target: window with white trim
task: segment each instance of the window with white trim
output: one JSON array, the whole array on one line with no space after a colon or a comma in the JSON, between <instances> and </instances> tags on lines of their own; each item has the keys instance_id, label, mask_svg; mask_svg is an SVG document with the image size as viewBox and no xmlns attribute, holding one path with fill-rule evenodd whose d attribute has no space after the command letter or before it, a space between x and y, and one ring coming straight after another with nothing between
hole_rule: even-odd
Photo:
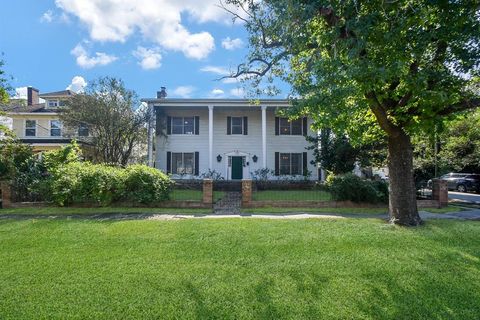
<instances>
[{"instance_id":1,"label":"window with white trim","mask_svg":"<svg viewBox=\"0 0 480 320\"><path fill-rule=\"evenodd\" d=\"M195 132L195 118L193 117L172 117L171 120L172 121L171 126L172 130L172 134L182 134L193 135Z\"/></svg>"},{"instance_id":2,"label":"window with white trim","mask_svg":"<svg viewBox=\"0 0 480 320\"><path fill-rule=\"evenodd\" d=\"M232 135L237 134L242 135L243 133L243 127L244 129L243 120L245 118L241 117L231 117L231 133Z\"/></svg>"},{"instance_id":3,"label":"window with white trim","mask_svg":"<svg viewBox=\"0 0 480 320\"><path fill-rule=\"evenodd\" d=\"M58 100L48 100L48 107L50 108L54 108L59 106L59 104Z\"/></svg>"},{"instance_id":4,"label":"window with white trim","mask_svg":"<svg viewBox=\"0 0 480 320\"><path fill-rule=\"evenodd\" d=\"M279 158L280 156L279 162L280 168L280 175L301 175L303 170L302 169L302 153L280 153Z\"/></svg>"},{"instance_id":5,"label":"window with white trim","mask_svg":"<svg viewBox=\"0 0 480 320\"><path fill-rule=\"evenodd\" d=\"M55 137L60 137L61 135L61 133L62 125L60 120L50 120L50 136Z\"/></svg>"},{"instance_id":6,"label":"window with white trim","mask_svg":"<svg viewBox=\"0 0 480 320\"><path fill-rule=\"evenodd\" d=\"M25 136L36 136L36 120L26 120L25 123Z\"/></svg>"},{"instance_id":7,"label":"window with white trim","mask_svg":"<svg viewBox=\"0 0 480 320\"><path fill-rule=\"evenodd\" d=\"M290 121L289 120L288 118L281 118L279 119L280 135L302 135L302 118Z\"/></svg>"},{"instance_id":8,"label":"window with white trim","mask_svg":"<svg viewBox=\"0 0 480 320\"><path fill-rule=\"evenodd\" d=\"M171 162L172 170L171 170L173 174L194 174L194 153L172 153L171 156Z\"/></svg>"}]
</instances>

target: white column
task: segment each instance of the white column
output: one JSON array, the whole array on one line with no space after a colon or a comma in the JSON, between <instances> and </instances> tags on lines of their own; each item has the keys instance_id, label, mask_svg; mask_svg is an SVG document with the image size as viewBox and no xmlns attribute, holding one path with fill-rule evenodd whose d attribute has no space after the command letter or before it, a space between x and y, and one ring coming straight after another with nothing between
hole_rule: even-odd
<instances>
[{"instance_id":1,"label":"white column","mask_svg":"<svg viewBox=\"0 0 480 320\"><path fill-rule=\"evenodd\" d=\"M209 169L212 170L213 170L213 106L211 105L208 106L209 112L209 123L208 121L209 129Z\"/></svg>"},{"instance_id":2,"label":"white column","mask_svg":"<svg viewBox=\"0 0 480 320\"><path fill-rule=\"evenodd\" d=\"M266 138L266 111L267 107L265 106L261 106L262 114L262 164L263 168L267 168L267 157Z\"/></svg>"}]
</instances>

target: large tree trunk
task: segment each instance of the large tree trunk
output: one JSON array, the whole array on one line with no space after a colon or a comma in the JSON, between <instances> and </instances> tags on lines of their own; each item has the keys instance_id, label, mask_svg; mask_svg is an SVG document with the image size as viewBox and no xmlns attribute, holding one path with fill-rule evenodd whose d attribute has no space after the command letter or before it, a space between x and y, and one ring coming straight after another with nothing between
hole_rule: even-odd
<instances>
[{"instance_id":1,"label":"large tree trunk","mask_svg":"<svg viewBox=\"0 0 480 320\"><path fill-rule=\"evenodd\" d=\"M388 142L388 149L389 153L388 158L389 177L390 183L389 189L390 193L389 198L389 209L390 221L393 223L408 226L416 226L423 223L418 213L416 199L416 190L413 173L413 150L410 137L403 132L393 135L389 135Z\"/></svg>"}]
</instances>

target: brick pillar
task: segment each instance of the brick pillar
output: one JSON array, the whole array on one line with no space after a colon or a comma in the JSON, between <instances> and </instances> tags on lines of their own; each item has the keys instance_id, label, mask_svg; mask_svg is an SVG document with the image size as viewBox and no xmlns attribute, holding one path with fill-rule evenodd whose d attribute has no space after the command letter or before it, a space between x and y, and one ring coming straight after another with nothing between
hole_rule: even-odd
<instances>
[{"instance_id":1,"label":"brick pillar","mask_svg":"<svg viewBox=\"0 0 480 320\"><path fill-rule=\"evenodd\" d=\"M203 203L206 204L210 204L210 206L213 202L213 180L211 179L204 179L203 182Z\"/></svg>"},{"instance_id":2,"label":"brick pillar","mask_svg":"<svg viewBox=\"0 0 480 320\"><path fill-rule=\"evenodd\" d=\"M433 179L432 182L432 198L433 200L437 200L439 203L440 207L443 207L448 205L448 191L447 182L439 179Z\"/></svg>"},{"instance_id":3,"label":"brick pillar","mask_svg":"<svg viewBox=\"0 0 480 320\"><path fill-rule=\"evenodd\" d=\"M244 179L246 180L242 180L242 206L244 206L246 207L251 203L252 199L252 180L248 179Z\"/></svg>"},{"instance_id":4,"label":"brick pillar","mask_svg":"<svg viewBox=\"0 0 480 320\"><path fill-rule=\"evenodd\" d=\"M0 184L2 200L2 208L11 208L11 187L8 181L2 181Z\"/></svg>"}]
</instances>

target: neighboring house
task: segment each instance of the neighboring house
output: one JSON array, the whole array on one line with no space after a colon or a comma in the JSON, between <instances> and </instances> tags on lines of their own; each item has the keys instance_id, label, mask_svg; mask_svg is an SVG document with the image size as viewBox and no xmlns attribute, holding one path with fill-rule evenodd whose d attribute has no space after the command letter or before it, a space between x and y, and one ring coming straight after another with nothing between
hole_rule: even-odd
<instances>
[{"instance_id":1,"label":"neighboring house","mask_svg":"<svg viewBox=\"0 0 480 320\"><path fill-rule=\"evenodd\" d=\"M160 91L157 99L143 99L150 107L154 107L156 114L155 167L172 174L174 178L197 178L210 171L219 172L224 179L235 180L251 178L255 171L264 168L272 170L272 179L293 178L317 180L319 169L314 160L313 151L305 149L310 144L305 140L305 135L317 135L310 128L311 121L305 117L291 122L275 114L277 110L291 107L287 100L260 100L258 105L246 99L164 99Z\"/></svg>"},{"instance_id":2,"label":"neighboring house","mask_svg":"<svg viewBox=\"0 0 480 320\"><path fill-rule=\"evenodd\" d=\"M28 86L27 93L27 101L13 101L7 106L3 106L2 108L8 118L11 118L11 128L18 139L24 143L30 144L35 152L45 151L59 148L71 142L72 138L84 138L88 137L88 127L82 125L78 128L66 130L59 119L59 108L65 105L65 101L75 93L69 90L40 94L38 90ZM40 102L41 98L45 102Z\"/></svg>"}]
</instances>

